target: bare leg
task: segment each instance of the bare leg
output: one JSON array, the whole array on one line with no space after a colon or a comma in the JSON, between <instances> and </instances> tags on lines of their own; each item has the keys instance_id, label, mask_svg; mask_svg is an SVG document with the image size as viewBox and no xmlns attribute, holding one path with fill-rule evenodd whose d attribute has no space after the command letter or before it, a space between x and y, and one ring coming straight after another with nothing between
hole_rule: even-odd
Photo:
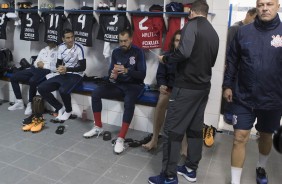
<instances>
[{"instance_id":1,"label":"bare leg","mask_svg":"<svg viewBox=\"0 0 282 184\"><path fill-rule=\"evenodd\" d=\"M180 155L182 155L186 157L187 157L187 152L188 146L186 132L185 134L182 141Z\"/></svg>"},{"instance_id":2,"label":"bare leg","mask_svg":"<svg viewBox=\"0 0 282 184\"><path fill-rule=\"evenodd\" d=\"M242 168L244 164L245 158L246 145L248 141L250 134L250 130L235 130L234 133L234 138L232 151L231 158L231 166L233 167Z\"/></svg>"},{"instance_id":3,"label":"bare leg","mask_svg":"<svg viewBox=\"0 0 282 184\"><path fill-rule=\"evenodd\" d=\"M164 94L160 93L157 105L155 111L153 129L153 135L151 141L146 144L141 145L145 148L145 149L150 150L157 147L158 140L158 136L160 132L160 130L164 122L165 116L165 114L167 107L169 99L170 93L168 94Z\"/></svg>"},{"instance_id":4,"label":"bare leg","mask_svg":"<svg viewBox=\"0 0 282 184\"><path fill-rule=\"evenodd\" d=\"M272 134L260 132L259 134L260 136L258 141L258 145L259 151L262 155L269 155L270 152L272 147Z\"/></svg>"}]
</instances>

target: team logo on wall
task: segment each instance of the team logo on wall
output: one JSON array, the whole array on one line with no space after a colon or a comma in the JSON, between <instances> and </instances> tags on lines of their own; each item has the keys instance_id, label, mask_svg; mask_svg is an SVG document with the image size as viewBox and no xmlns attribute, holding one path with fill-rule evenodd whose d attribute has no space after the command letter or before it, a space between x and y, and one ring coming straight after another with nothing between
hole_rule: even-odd
<instances>
[{"instance_id":1,"label":"team logo on wall","mask_svg":"<svg viewBox=\"0 0 282 184\"><path fill-rule=\"evenodd\" d=\"M274 48L282 47L282 36L278 35L274 36L275 35L272 36L273 40L271 42L271 46L276 47Z\"/></svg>"},{"instance_id":2,"label":"team logo on wall","mask_svg":"<svg viewBox=\"0 0 282 184\"><path fill-rule=\"evenodd\" d=\"M129 58L129 62L132 66L133 65L136 63L135 58L134 56L133 56Z\"/></svg>"}]
</instances>

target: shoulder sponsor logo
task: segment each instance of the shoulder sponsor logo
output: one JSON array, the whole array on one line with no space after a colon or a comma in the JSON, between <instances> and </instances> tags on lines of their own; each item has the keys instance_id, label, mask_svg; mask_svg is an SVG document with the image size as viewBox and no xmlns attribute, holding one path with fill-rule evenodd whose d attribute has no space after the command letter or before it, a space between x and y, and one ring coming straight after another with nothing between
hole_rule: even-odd
<instances>
[{"instance_id":1,"label":"shoulder sponsor logo","mask_svg":"<svg viewBox=\"0 0 282 184\"><path fill-rule=\"evenodd\" d=\"M275 36L274 34L272 37L273 40L271 42L271 46L276 47L274 48L282 47L282 36L278 35Z\"/></svg>"}]
</instances>

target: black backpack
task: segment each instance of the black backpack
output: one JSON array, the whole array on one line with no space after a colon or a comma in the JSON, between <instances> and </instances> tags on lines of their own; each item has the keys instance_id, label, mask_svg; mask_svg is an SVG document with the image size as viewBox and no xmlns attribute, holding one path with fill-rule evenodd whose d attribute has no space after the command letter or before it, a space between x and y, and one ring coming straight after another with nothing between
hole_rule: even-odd
<instances>
[{"instance_id":1,"label":"black backpack","mask_svg":"<svg viewBox=\"0 0 282 184\"><path fill-rule=\"evenodd\" d=\"M5 72L11 67L11 64L13 60L13 56L11 51L10 50L6 48L2 48L1 50L0 48L0 77L2 77Z\"/></svg>"},{"instance_id":2,"label":"black backpack","mask_svg":"<svg viewBox=\"0 0 282 184\"><path fill-rule=\"evenodd\" d=\"M42 97L39 95L37 95L33 97L32 106L32 110L35 115L40 115L44 114L45 109L44 105L44 101Z\"/></svg>"}]
</instances>

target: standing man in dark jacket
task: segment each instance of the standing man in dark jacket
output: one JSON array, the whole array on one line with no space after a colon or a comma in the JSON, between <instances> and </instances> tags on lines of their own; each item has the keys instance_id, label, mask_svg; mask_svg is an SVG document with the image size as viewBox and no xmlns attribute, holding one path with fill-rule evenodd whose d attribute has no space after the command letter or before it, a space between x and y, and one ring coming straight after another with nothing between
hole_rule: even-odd
<instances>
[{"instance_id":1,"label":"standing man in dark jacket","mask_svg":"<svg viewBox=\"0 0 282 184\"><path fill-rule=\"evenodd\" d=\"M282 25L278 13L280 6L278 0L257 0L256 5L258 15L253 23L240 27L236 36L231 44L230 49L227 55L227 64L223 84L224 92L223 96L229 102L233 102L231 109L233 113L233 117L232 121L234 129L234 138L231 159L231 168L232 184L239 184L245 157L246 145L248 141L251 129L256 119L257 121L256 128L259 133L258 145L259 151L259 159L256 170L256 176L257 183L262 184L268 183L267 175L264 169L270 153L272 145L272 133L279 128L281 116L282 101Z\"/></svg>"},{"instance_id":2,"label":"standing man in dark jacket","mask_svg":"<svg viewBox=\"0 0 282 184\"><path fill-rule=\"evenodd\" d=\"M219 37L207 18L208 11L209 7L205 0L197 0L192 4L190 20L184 27L182 31L179 48L171 56L159 56L160 62L167 63L177 63L177 67L175 75L175 81L171 96L170 96L167 114L164 126L164 134L162 170L161 175L149 177L149 183L154 184L163 184L167 183L174 184L178 184L177 173L185 177L189 181L196 182L196 171L201 158L203 139L203 135L202 130L204 118L204 113L211 85L210 80L211 80L212 68L214 66L217 56L219 45ZM185 165L177 167L177 163L179 158L179 152L182 139L186 131L188 142L187 159Z\"/></svg>"}]
</instances>

